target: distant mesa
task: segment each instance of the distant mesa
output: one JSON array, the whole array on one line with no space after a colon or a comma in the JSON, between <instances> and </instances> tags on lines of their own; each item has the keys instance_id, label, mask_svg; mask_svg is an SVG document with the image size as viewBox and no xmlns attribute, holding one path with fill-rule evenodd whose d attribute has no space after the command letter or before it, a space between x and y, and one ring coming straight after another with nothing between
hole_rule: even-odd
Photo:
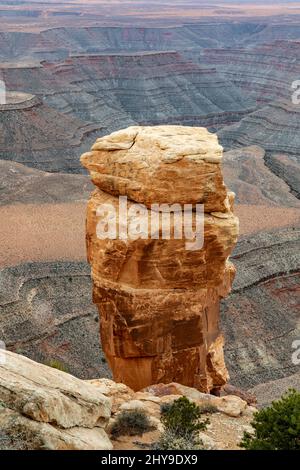
<instances>
[{"instance_id":1,"label":"distant mesa","mask_svg":"<svg viewBox=\"0 0 300 470\"><path fill-rule=\"evenodd\" d=\"M39 99L34 95L28 93L12 91L8 91L7 93L6 91L5 98L6 102L4 104L0 104L0 110L2 111L7 110L24 109L29 108L38 104L39 103Z\"/></svg>"},{"instance_id":2,"label":"distant mesa","mask_svg":"<svg viewBox=\"0 0 300 470\"><path fill-rule=\"evenodd\" d=\"M7 91L6 94L7 103L10 104L18 104L26 102L33 99L34 97L34 95L27 93L11 91Z\"/></svg>"}]
</instances>

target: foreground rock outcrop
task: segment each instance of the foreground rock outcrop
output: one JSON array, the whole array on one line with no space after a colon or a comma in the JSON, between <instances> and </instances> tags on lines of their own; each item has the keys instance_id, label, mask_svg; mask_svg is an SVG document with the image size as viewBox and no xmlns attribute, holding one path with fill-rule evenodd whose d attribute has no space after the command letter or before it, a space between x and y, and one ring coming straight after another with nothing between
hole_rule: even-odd
<instances>
[{"instance_id":1,"label":"foreground rock outcrop","mask_svg":"<svg viewBox=\"0 0 300 470\"><path fill-rule=\"evenodd\" d=\"M8 351L0 351L0 426L1 432L13 437L18 437L28 448L65 449L81 450L86 449L111 449L112 445L104 429L111 415L111 403L109 398L104 396L101 392L90 384L61 371L36 363L25 357Z\"/></svg>"},{"instance_id":2,"label":"foreground rock outcrop","mask_svg":"<svg viewBox=\"0 0 300 470\"><path fill-rule=\"evenodd\" d=\"M217 397L199 392L198 390L175 383L154 385L143 390L136 392L124 384L104 378L85 381L76 378L71 375L35 362L23 356L11 352L0 350L0 449L23 450L45 449L52 450L97 450L150 448L158 439L163 429L161 421L161 405L172 402L181 396L185 396L200 407L204 415L209 413L210 426L200 436L205 449L237 449L244 431L248 430L255 409L238 396L229 396ZM142 435L129 436L125 434L116 438L112 430L118 416L122 411L144 411L150 419L151 428Z\"/></svg>"},{"instance_id":3,"label":"foreground rock outcrop","mask_svg":"<svg viewBox=\"0 0 300 470\"><path fill-rule=\"evenodd\" d=\"M223 338L219 328L219 301L230 292L235 270L228 258L237 240L239 222L232 212L234 195L226 190L221 171L222 148L218 144L217 138L205 129L179 126L159 126L155 127L132 127L98 139L91 151L81 157L82 164L90 170L92 180L97 187L88 203L87 222L87 248L94 286L93 297L99 309L102 346L113 372L115 380L138 390L155 383L178 382L206 392L219 388L226 383L228 376L223 357ZM183 217L179 217L185 204L197 204L204 205L203 229L204 233L203 244L195 245L195 238L186 235ZM174 217L169 216L172 234L183 232L186 236L162 238L163 225L160 208L153 209L153 204L176 204ZM137 225L137 208L135 203L143 204L144 221L151 219L151 227L137 228L136 237L129 237L126 229ZM99 236L99 226L106 226L115 217L119 224L119 235ZM121 213L118 196L128 196L126 221ZM153 230L152 218L154 211L159 218L158 226ZM193 248L186 244L193 241Z\"/></svg>"}]
</instances>

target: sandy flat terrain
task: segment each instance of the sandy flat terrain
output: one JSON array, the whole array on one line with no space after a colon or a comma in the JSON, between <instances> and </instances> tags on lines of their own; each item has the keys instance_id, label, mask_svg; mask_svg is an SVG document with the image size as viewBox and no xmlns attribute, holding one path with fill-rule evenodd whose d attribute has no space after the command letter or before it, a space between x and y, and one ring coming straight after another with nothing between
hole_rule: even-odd
<instances>
[{"instance_id":1,"label":"sandy flat terrain","mask_svg":"<svg viewBox=\"0 0 300 470\"><path fill-rule=\"evenodd\" d=\"M77 260L81 260L85 259L85 203L62 203L60 204L52 204L34 205L30 204L5 206L0 208L0 218L1 222L0 235L0 266L6 266L13 265L29 261Z\"/></svg>"},{"instance_id":2,"label":"sandy flat terrain","mask_svg":"<svg viewBox=\"0 0 300 470\"><path fill-rule=\"evenodd\" d=\"M259 231L267 231L275 228L292 227L299 227L300 221L300 209L293 208L262 206L264 205L247 205L241 204L235 206L235 212L240 220L240 235L246 235L258 232Z\"/></svg>"},{"instance_id":3,"label":"sandy flat terrain","mask_svg":"<svg viewBox=\"0 0 300 470\"><path fill-rule=\"evenodd\" d=\"M10 266L30 261L77 260L85 260L85 219L86 203L63 203L59 204L44 204L40 205L20 204L0 207L0 266ZM263 230L268 230L278 227L295 226L299 225L300 215L300 209L261 206L237 205L235 210L240 219L240 234L244 235Z\"/></svg>"},{"instance_id":4,"label":"sandy flat terrain","mask_svg":"<svg viewBox=\"0 0 300 470\"><path fill-rule=\"evenodd\" d=\"M134 0L129 3L122 0L113 1L99 0L84 2L77 0L69 5L49 2L34 2L34 4L6 5L1 6L3 20L0 25L0 31L15 31L36 33L48 29L60 27L87 27L127 25L129 21L133 22L158 24L162 25L169 24L177 25L186 22L206 19L211 20L217 18L221 21L225 19L254 19L259 20L268 18L275 23L278 17L282 17L285 22L291 21L299 15L300 3L289 3L282 1L278 3L270 2L259 5L254 2L246 4L235 3L231 4L225 4L214 2L210 5L207 0L187 0L163 2L157 2ZM25 14L30 10L34 10L36 14L32 17ZM16 12L16 16L11 15L12 9ZM5 10L9 11L9 16L5 15Z\"/></svg>"}]
</instances>

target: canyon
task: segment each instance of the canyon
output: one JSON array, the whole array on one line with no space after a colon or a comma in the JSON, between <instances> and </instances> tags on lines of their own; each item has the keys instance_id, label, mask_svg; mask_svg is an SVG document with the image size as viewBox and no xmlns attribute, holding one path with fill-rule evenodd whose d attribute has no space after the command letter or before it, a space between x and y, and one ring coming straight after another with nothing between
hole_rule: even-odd
<instances>
[{"instance_id":1,"label":"canyon","mask_svg":"<svg viewBox=\"0 0 300 470\"><path fill-rule=\"evenodd\" d=\"M240 236L231 258L237 270L231 294L220 302L221 315L220 326L225 338L224 354L231 384L256 393L260 406L270 403L273 392L279 396L291 385L299 387L299 367L291 363L292 342L299 337L299 223L300 217L299 154L299 106L292 102L292 83L300 78L300 26L297 5L242 5L197 6L192 0L183 10L182 2L168 4L157 14L158 5L144 2L129 11L117 1L109 5L99 0L85 5L76 1L69 5L62 2L23 2L14 6L2 5L0 13L0 80L4 81L7 91L6 103L0 105L0 280L0 338L6 342L8 349L45 364L57 359L74 375L83 379L112 376L99 341L98 311L91 298L92 283L85 253L85 217L86 205L93 187L79 160L80 155L89 151L96 139L130 126L177 125L203 127L217 134L224 151L222 168L225 184L236 193L235 214L240 218Z\"/></svg>"},{"instance_id":2,"label":"canyon","mask_svg":"<svg viewBox=\"0 0 300 470\"><path fill-rule=\"evenodd\" d=\"M45 171L82 172L77 155L89 148L96 137L136 124L161 124L165 123L193 125L200 121L207 127L223 123L232 124L249 112L254 110L254 103L242 96L238 89L221 78L214 68L202 67L185 58L177 52L156 52L149 53L77 56L56 62L44 62L36 67L27 66L23 68L12 64L1 66L0 76L4 82L16 92L26 89L37 97L24 109L13 108L8 99L6 106L2 104L1 125L4 137L0 144L0 158L17 161ZM13 151L8 147L12 137L12 127L18 121L24 131L15 137L15 143ZM42 132L45 126L47 132Z\"/></svg>"}]
</instances>

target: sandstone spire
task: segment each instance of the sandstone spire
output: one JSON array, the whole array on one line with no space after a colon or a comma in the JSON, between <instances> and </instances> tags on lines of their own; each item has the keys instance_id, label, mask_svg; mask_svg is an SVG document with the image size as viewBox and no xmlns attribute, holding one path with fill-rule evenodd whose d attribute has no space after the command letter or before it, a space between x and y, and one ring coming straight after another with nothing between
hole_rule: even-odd
<instances>
[{"instance_id":1,"label":"sandstone spire","mask_svg":"<svg viewBox=\"0 0 300 470\"><path fill-rule=\"evenodd\" d=\"M228 378L223 355L223 338L219 329L219 301L230 292L235 270L228 258L236 242L238 234L238 220L233 213L234 194L227 191L223 181L221 168L222 150L215 135L202 128L171 126L141 127L135 126L98 139L90 152L81 157L82 164L89 169L93 183L97 186L89 201L87 215L87 250L93 278L93 298L99 309L102 345L116 381L123 382L135 390L160 382L177 382L207 392L222 386ZM186 237L165 239L161 237L162 223L159 217L159 228L151 232L153 204L175 204L176 211L188 204L204 204L204 245L188 250ZM126 228L137 224L137 203L140 204L146 226L140 227L135 239L123 236ZM118 223L115 235L108 238L99 235L99 223L108 226L115 216ZM175 215L170 218L173 235L183 229L184 219ZM121 210L119 195L128 197L126 217Z\"/></svg>"}]
</instances>

